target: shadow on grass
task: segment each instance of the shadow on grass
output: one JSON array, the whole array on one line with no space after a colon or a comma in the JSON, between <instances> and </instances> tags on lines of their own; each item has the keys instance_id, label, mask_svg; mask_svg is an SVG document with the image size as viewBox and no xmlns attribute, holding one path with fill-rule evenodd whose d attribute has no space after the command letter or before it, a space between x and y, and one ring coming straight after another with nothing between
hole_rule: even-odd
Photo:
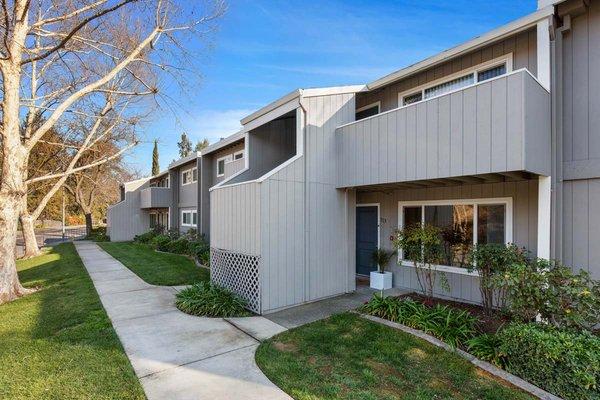
<instances>
[{"instance_id":1,"label":"shadow on grass","mask_svg":"<svg viewBox=\"0 0 600 400\"><path fill-rule=\"evenodd\" d=\"M0 398L22 399L29 398L64 398L77 399L100 398L144 399L143 392L91 281L73 245L69 243L58 245L42 256L18 262L19 276L23 285L29 287L40 286L40 291L0 307Z\"/></svg>"}]
</instances>

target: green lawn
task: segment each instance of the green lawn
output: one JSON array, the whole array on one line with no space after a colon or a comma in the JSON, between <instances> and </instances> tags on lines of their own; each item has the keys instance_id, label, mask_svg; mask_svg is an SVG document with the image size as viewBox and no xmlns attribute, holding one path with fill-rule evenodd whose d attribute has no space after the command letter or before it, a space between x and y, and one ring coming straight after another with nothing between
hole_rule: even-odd
<instances>
[{"instance_id":1,"label":"green lawn","mask_svg":"<svg viewBox=\"0 0 600 400\"><path fill-rule=\"evenodd\" d=\"M18 262L19 276L25 286L40 286L41 290L31 295L0 306L0 399L145 399L144 394L87 273L72 244L61 244L43 256Z\"/></svg>"},{"instance_id":2,"label":"green lawn","mask_svg":"<svg viewBox=\"0 0 600 400\"><path fill-rule=\"evenodd\" d=\"M528 395L507 386L502 382L493 379L462 358L403 332L365 320L355 314L345 313L285 332L261 344L256 353L256 361L267 377L293 397L302 400L349 399L363 400L376 399L409 399L413 400L466 399L512 400L533 399Z\"/></svg>"},{"instance_id":3,"label":"green lawn","mask_svg":"<svg viewBox=\"0 0 600 400\"><path fill-rule=\"evenodd\" d=\"M117 259L141 278L148 283L156 285L170 286L179 285L188 285L202 281L209 281L209 274L208 270L196 266L194 262L186 257L181 255L157 252L145 245L131 242L98 242L99 246Z\"/></svg>"}]
</instances>

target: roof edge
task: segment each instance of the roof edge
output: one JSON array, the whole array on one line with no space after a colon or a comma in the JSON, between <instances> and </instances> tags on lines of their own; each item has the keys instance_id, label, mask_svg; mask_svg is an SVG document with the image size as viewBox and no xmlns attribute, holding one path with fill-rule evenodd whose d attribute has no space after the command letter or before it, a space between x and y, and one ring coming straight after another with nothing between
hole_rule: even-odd
<instances>
[{"instance_id":1,"label":"roof edge","mask_svg":"<svg viewBox=\"0 0 600 400\"><path fill-rule=\"evenodd\" d=\"M443 51L421 61L387 75L367 84L368 90L373 90L399 80L426 69L445 62L450 59L464 54L486 45L490 42L499 40L530 28L535 25L541 20L554 14L554 7L549 5L534 12L490 31L452 48Z\"/></svg>"}]
</instances>

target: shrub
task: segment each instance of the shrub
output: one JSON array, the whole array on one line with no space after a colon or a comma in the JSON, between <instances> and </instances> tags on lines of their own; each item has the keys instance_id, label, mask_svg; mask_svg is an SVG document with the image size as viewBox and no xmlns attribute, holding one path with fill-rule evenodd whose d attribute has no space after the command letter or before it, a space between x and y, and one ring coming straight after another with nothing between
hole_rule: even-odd
<instances>
[{"instance_id":1,"label":"shrub","mask_svg":"<svg viewBox=\"0 0 600 400\"><path fill-rule=\"evenodd\" d=\"M590 330L600 321L600 281L592 279L587 271L581 271L575 274L571 270L555 262L549 262L545 260L537 260L529 265L515 265L506 271L502 279L507 288L509 310L516 318L526 322L530 321L540 314L542 318L557 327L571 327Z\"/></svg>"},{"instance_id":2,"label":"shrub","mask_svg":"<svg viewBox=\"0 0 600 400\"><path fill-rule=\"evenodd\" d=\"M166 247L166 251L177 254L188 254L189 247L190 243L188 239L187 238L183 236L175 240L170 241Z\"/></svg>"},{"instance_id":3,"label":"shrub","mask_svg":"<svg viewBox=\"0 0 600 400\"><path fill-rule=\"evenodd\" d=\"M385 297L375 294L372 299L361 308L362 312L400 323L413 328L421 330L440 339L454 347L459 346L474 335L477 319L467 311L456 309L438 304L433 307L428 307L423 304L410 299L404 299L393 297Z\"/></svg>"},{"instance_id":4,"label":"shrub","mask_svg":"<svg viewBox=\"0 0 600 400\"><path fill-rule=\"evenodd\" d=\"M416 276L422 291L428 297L433 297L433 292L438 273L432 265L439 264L443 257L442 231L438 228L427 224L423 226L419 225L408 226L402 230L396 230L393 243L396 250L402 250L404 258L413 262Z\"/></svg>"},{"instance_id":5,"label":"shrub","mask_svg":"<svg viewBox=\"0 0 600 400\"><path fill-rule=\"evenodd\" d=\"M147 244L149 244L157 235L155 232L151 230L143 234L134 236L134 241L138 243Z\"/></svg>"},{"instance_id":6,"label":"shrub","mask_svg":"<svg viewBox=\"0 0 600 400\"><path fill-rule=\"evenodd\" d=\"M166 235L157 235L149 242L150 246L157 250L162 251L168 251L168 246L171 241L170 237Z\"/></svg>"},{"instance_id":7,"label":"shrub","mask_svg":"<svg viewBox=\"0 0 600 400\"><path fill-rule=\"evenodd\" d=\"M192 315L212 317L232 317L249 316L252 314L245 309L247 302L243 299L227 289L207 282L200 282L179 292L176 296L176 305L179 310Z\"/></svg>"},{"instance_id":8,"label":"shrub","mask_svg":"<svg viewBox=\"0 0 600 400\"><path fill-rule=\"evenodd\" d=\"M91 230L90 234L86 236L87 241L88 240L92 240L98 242L106 242L110 241L110 237L107 234L107 232L106 227L96 227Z\"/></svg>"},{"instance_id":9,"label":"shrub","mask_svg":"<svg viewBox=\"0 0 600 400\"><path fill-rule=\"evenodd\" d=\"M470 266L469 270L475 270L479 273L480 279L480 289L482 300L482 305L485 311L489 315L492 313L494 305L504 309L506 305L506 299L507 287L503 279L496 279L501 276L514 264L525 264L526 258L526 254L524 250L519 248L513 244L508 245L500 244L478 244L472 248L467 257Z\"/></svg>"},{"instance_id":10,"label":"shrub","mask_svg":"<svg viewBox=\"0 0 600 400\"><path fill-rule=\"evenodd\" d=\"M524 324L514 323L501 330L498 334L498 338L501 343L500 350L503 366L508 371L565 399L587 400L600 398L600 339L588 332L575 332L534 323Z\"/></svg>"},{"instance_id":11,"label":"shrub","mask_svg":"<svg viewBox=\"0 0 600 400\"><path fill-rule=\"evenodd\" d=\"M189 245L188 254L196 258L197 261L204 265L208 265L209 261L209 257L210 251L209 246L206 242L200 241L202 242L190 242Z\"/></svg>"},{"instance_id":12,"label":"shrub","mask_svg":"<svg viewBox=\"0 0 600 400\"><path fill-rule=\"evenodd\" d=\"M470 339L466 342L469 352L479 359L489 362L498 366L502 366L500 349L501 341L495 334L483 334Z\"/></svg>"}]
</instances>

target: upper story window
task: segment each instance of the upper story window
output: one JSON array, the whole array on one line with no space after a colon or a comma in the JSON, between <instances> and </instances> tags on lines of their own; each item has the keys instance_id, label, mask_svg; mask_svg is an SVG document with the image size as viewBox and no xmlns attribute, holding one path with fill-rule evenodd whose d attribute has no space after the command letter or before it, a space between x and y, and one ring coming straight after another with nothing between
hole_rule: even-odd
<instances>
[{"instance_id":1,"label":"upper story window","mask_svg":"<svg viewBox=\"0 0 600 400\"><path fill-rule=\"evenodd\" d=\"M245 158L244 157L244 151L242 150L235 153L234 152L233 159L234 161Z\"/></svg>"},{"instance_id":2,"label":"upper story window","mask_svg":"<svg viewBox=\"0 0 600 400\"><path fill-rule=\"evenodd\" d=\"M182 171L182 179L181 177L182 186L196 182L197 182L197 167L195 167Z\"/></svg>"},{"instance_id":3,"label":"upper story window","mask_svg":"<svg viewBox=\"0 0 600 400\"><path fill-rule=\"evenodd\" d=\"M197 224L197 211L195 210L182 210L181 215L181 225L184 226L196 226Z\"/></svg>"},{"instance_id":4,"label":"upper story window","mask_svg":"<svg viewBox=\"0 0 600 400\"><path fill-rule=\"evenodd\" d=\"M230 155L228 156L217 159L217 177L221 177L224 176L225 172L225 164L229 161L231 156Z\"/></svg>"},{"instance_id":5,"label":"upper story window","mask_svg":"<svg viewBox=\"0 0 600 400\"><path fill-rule=\"evenodd\" d=\"M512 70L512 52L506 55L445 77L405 92L399 93L399 105L404 106L448 93L456 90L506 74Z\"/></svg>"},{"instance_id":6,"label":"upper story window","mask_svg":"<svg viewBox=\"0 0 600 400\"><path fill-rule=\"evenodd\" d=\"M380 113L380 102L376 102L360 108L356 110L355 116L355 120L357 121L377 114Z\"/></svg>"}]
</instances>

